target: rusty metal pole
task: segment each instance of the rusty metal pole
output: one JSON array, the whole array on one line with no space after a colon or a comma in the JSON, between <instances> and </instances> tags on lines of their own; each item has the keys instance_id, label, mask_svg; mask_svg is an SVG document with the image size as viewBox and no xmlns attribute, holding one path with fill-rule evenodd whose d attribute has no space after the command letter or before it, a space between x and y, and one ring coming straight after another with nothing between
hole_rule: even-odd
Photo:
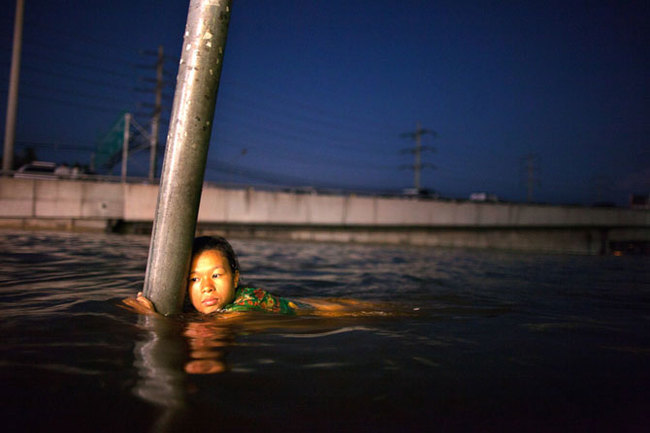
<instances>
[{"instance_id":1,"label":"rusty metal pole","mask_svg":"<svg viewBox=\"0 0 650 433\"><path fill-rule=\"evenodd\" d=\"M11 170L13 170L14 152L14 146L18 99L18 93L22 44L22 40L24 9L24 0L16 0L16 6L12 55L9 85L7 103L2 169L5 175L10 175Z\"/></svg>"},{"instance_id":2,"label":"rusty metal pole","mask_svg":"<svg viewBox=\"0 0 650 433\"><path fill-rule=\"evenodd\" d=\"M186 290L192 242L194 237L210 137L226 39L232 0L190 0L182 53L179 68L170 124L162 170L157 206L155 214L144 286L144 295L153 302L158 312L167 315L177 313L181 311Z\"/></svg>"}]
</instances>

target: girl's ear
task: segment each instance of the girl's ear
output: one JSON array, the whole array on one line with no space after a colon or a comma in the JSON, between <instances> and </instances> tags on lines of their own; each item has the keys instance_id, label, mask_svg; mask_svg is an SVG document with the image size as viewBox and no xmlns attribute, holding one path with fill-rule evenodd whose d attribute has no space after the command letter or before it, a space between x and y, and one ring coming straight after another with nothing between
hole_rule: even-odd
<instances>
[{"instance_id":1,"label":"girl's ear","mask_svg":"<svg viewBox=\"0 0 650 433\"><path fill-rule=\"evenodd\" d=\"M235 271L233 279L234 283L234 287L237 288L239 283L239 270Z\"/></svg>"}]
</instances>

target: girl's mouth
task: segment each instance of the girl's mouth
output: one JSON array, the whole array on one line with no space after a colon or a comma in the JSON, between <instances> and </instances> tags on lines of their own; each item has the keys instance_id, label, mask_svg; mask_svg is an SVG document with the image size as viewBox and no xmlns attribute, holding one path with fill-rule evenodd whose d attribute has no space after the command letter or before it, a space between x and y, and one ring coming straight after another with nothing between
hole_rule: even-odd
<instances>
[{"instance_id":1,"label":"girl's mouth","mask_svg":"<svg viewBox=\"0 0 650 433\"><path fill-rule=\"evenodd\" d=\"M203 305L208 306L213 306L219 303L217 298L208 298L202 301L202 303Z\"/></svg>"}]
</instances>

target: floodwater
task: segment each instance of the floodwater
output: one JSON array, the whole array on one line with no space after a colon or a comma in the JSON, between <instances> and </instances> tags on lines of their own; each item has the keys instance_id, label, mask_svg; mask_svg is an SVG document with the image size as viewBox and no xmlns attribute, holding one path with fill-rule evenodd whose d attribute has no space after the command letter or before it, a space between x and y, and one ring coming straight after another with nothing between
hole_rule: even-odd
<instances>
[{"instance_id":1,"label":"floodwater","mask_svg":"<svg viewBox=\"0 0 650 433\"><path fill-rule=\"evenodd\" d=\"M2 431L182 432L245 431L402 432L406 431L647 432L650 424L650 263L644 256L606 257L530 254L458 249L232 240L243 267L243 280L289 298L351 298L370 302L363 309L343 317L248 315L238 321L189 315L173 318L141 316L120 307L120 300L135 293L142 287L149 237L12 231L0 233L0 382L2 386Z\"/></svg>"}]
</instances>

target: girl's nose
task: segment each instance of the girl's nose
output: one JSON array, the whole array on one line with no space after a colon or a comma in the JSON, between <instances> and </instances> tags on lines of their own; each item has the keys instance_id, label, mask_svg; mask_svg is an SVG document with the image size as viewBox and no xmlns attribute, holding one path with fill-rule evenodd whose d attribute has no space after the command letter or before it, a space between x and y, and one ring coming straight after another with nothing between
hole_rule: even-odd
<instances>
[{"instance_id":1,"label":"girl's nose","mask_svg":"<svg viewBox=\"0 0 650 433\"><path fill-rule=\"evenodd\" d=\"M210 282L208 282L202 285L202 292L210 292L214 290L214 287L212 283Z\"/></svg>"}]
</instances>

